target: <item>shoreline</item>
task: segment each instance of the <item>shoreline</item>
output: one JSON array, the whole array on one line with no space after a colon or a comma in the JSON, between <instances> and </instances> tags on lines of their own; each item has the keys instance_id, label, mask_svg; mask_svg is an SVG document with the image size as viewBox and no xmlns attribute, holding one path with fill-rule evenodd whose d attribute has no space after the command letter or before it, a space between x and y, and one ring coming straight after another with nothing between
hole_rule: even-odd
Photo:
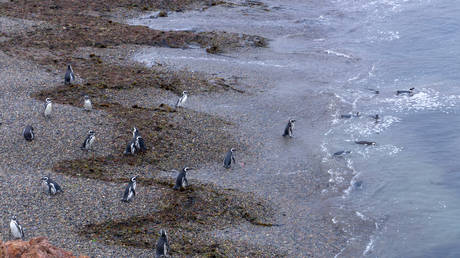
<instances>
[{"instance_id":1,"label":"shoreline","mask_svg":"<svg viewBox=\"0 0 460 258\"><path fill-rule=\"evenodd\" d=\"M51 51L38 49L29 56L34 62L10 59L11 65L5 65L12 73L6 82L14 85L5 90L25 89L24 93L17 96L3 95L4 105L8 105L7 115L3 114L1 128L4 132L6 145L18 152L7 157L2 164L7 172L2 175L4 187L11 184L21 175L25 177L19 197L23 205L12 206L1 214L4 218L13 211L17 212L35 205L33 200L39 199L42 207L47 207L65 224L72 224L73 236L62 237L67 232L58 232L60 226L44 221L37 224L29 214L25 222L26 231L47 236L52 243L78 254L99 255L147 255L152 254L150 249L108 245L103 241L94 241L78 235L75 230L88 224L99 223L113 219L129 219L134 213L138 216L158 212L158 202L162 200L150 197L158 195L159 189L164 194L170 192L170 185L153 181L165 176L172 182L174 175L165 172L173 168L180 169L173 164L185 163L191 159L186 155L178 159L173 154L165 165L157 167L158 160L148 161L149 157L127 161L124 165L118 166L117 150L121 153L132 125L125 123L136 116L124 116L114 124L111 117L124 113L126 108L136 113L144 111L148 113L156 112L174 120L178 129L191 122L186 129L195 134L188 142L193 142L195 138L209 141L210 137L217 139L210 146L217 146L203 151L202 158L191 161L195 164L203 164L194 176L196 186L209 182L217 183L217 188L230 188L259 195L273 191L270 196L262 196L268 207L273 205L277 211L274 215L276 226L268 227L244 222L218 230L213 230L211 234L217 242L232 239L228 244L237 248L234 254L253 252L254 256L277 255L331 256L340 251L346 240L342 230L331 223L332 217L323 210L321 191L326 186L328 177L321 172L320 152L314 150L317 139L307 144L313 152L307 156L314 161L305 164L295 157L299 171L314 172L312 176L296 187L309 184L307 192L297 196L303 189L285 190L291 187L283 184L272 190L270 184L277 182L277 175L284 167L272 167L269 176L256 176L242 183L240 178L245 178L272 157L283 153L270 154L270 148L281 145L278 140L264 141L264 137L269 137L282 129L284 121L255 134L253 129L268 126L263 118L257 119L253 116L259 108L271 110L265 103L251 104L253 98L261 95L259 91L270 91L273 87L267 78L265 88L253 86L242 94L230 89L246 89L240 85L251 85L257 78L232 82L230 77L212 76L197 72L185 73L185 78L173 79L186 81L181 87L169 89L170 84L160 85L170 74L158 72L160 88L148 86L152 77L139 82L136 78L137 70L125 78L136 80L136 84L132 81L125 81L120 84L131 86L111 88L115 81L110 81L102 85L91 79L100 76L99 69L88 79L91 67L110 65L121 67L127 63L133 64L130 54L121 53L117 49L125 45L106 46L97 48L79 47L64 55L58 47L57 55L53 56L54 47ZM94 164L88 164L93 169L79 175L72 172L83 170L81 166L73 167L67 173L61 174L64 167L56 167L56 163L65 160L77 160L82 158L78 150L69 150L69 146L76 146L90 127L98 127L98 140L103 147L98 150L105 158L96 162L102 163L101 177L93 177L87 173L94 171ZM66 194L51 199L38 190L34 180L42 176L35 173L37 169L61 180L72 196ZM145 179L139 183L142 193L129 207L128 211L117 202L125 184L122 178L128 178L133 173L141 173ZM174 111L171 103L165 103L165 99L169 99L188 87L197 83L202 85L195 93L197 99L190 110ZM63 72L59 69L68 59L81 60L81 68L87 63L88 68L75 71L79 77L77 82L86 88L61 88ZM220 158L226 149L236 144L243 150L238 162L240 168L229 172L219 168ZM46 126L38 130L37 140L31 146L16 146L16 142L23 140L16 134L18 128L27 122ZM118 103L114 106L97 106L89 115L81 111L79 95L95 85L99 88L91 94L96 103ZM40 116L41 99L53 93L58 110L51 123ZM325 117L310 112L303 123L313 122L317 135L328 126L317 121ZM20 71L27 70L37 86L31 89L26 85L19 85ZM210 105L206 100L218 96L226 100L216 100L220 108L210 113L204 112ZM57 137L61 142L56 149L48 152L46 157L42 147L55 148L47 145ZM329 96L319 95L317 104L309 104L312 109L319 103L326 105L331 101ZM286 234L300 225L312 227L295 233L294 240ZM158 147L160 136L145 136L163 152L167 147ZM53 221L51 214L46 215L39 207L33 207L33 211L44 216L43 220ZM150 229L144 232L153 241L148 247L155 243L157 231ZM11 52L33 50L40 45L24 45ZM242 105L252 110L248 116L232 117L232 113L243 114L246 108L235 107ZM215 134L199 134L203 130L211 129L212 125L218 125ZM3 202L18 201L16 192L8 195ZM82 216L78 211L98 207L87 216ZM235 239L243 239L250 247L244 247L234 243ZM303 177L297 174L292 178L286 178L290 184ZM109 77L122 70L110 69L105 74ZM144 73L151 69L138 64L136 68ZM108 170L119 171L116 177L107 176ZM146 135L151 124L145 124L141 129ZM106 164L107 156L115 156L112 164ZM131 97L137 99L135 105L127 106ZM301 207L288 211L296 205L291 202L301 202ZM74 207L64 211L54 205ZM158 92L160 96L152 101L149 96ZM24 165L17 164L32 157L32 161ZM230 111L224 112L229 103L234 106ZM208 148L200 145L194 152ZM267 184L261 187L257 185L260 180ZM13 106L16 113L14 117L10 116ZM231 145L219 146L223 140ZM114 138L110 136L115 130L118 135ZM20 103L27 103L27 108L22 108ZM42 231L40 224L50 231ZM48 70L45 77L38 75ZM164 146L176 140L169 139ZM168 123L156 127L169 127ZM31 118L25 118L31 113L35 115ZM75 246L70 240L79 241ZM184 116L179 120L177 112ZM264 248L272 244L276 248ZM235 50L224 50L232 54ZM2 236L7 236L8 232L2 232ZM198 123L204 127L195 128ZM180 152L187 154L187 148ZM85 221L74 222L87 217ZM301 163L308 168L300 168ZM98 196L111 196L106 199ZM152 175L152 169L158 171ZM4 50L8 45L2 44ZM258 48L249 47L251 51ZM110 98L104 99L106 93ZM42 66L48 62L53 64ZM29 99L29 94L35 98ZM68 177L73 174L78 177ZM191 83L186 80L193 79ZM55 171L50 171L53 166Z\"/></svg>"}]
</instances>

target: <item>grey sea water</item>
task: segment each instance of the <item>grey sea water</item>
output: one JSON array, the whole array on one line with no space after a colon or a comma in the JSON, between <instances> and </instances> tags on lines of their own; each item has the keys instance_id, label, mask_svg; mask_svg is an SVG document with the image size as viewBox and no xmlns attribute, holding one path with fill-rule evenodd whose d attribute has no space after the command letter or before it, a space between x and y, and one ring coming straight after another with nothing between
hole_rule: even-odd
<instances>
[{"instance_id":1,"label":"grey sea water","mask_svg":"<svg viewBox=\"0 0 460 258\"><path fill-rule=\"evenodd\" d=\"M208 55L201 49L148 49L138 54L136 59L147 64L158 62L225 77L231 75L246 78L248 84L267 83L268 88L260 87L257 102L249 96L243 109L230 100L214 99L212 105L215 113L231 112L255 120L259 119L258 133L268 136L279 133L288 117L298 117L295 147L266 138L267 156L265 174L253 180L266 180L260 188L267 187L266 192L273 191L269 183L281 181L288 182L291 187L284 188L278 185L274 195L283 195L281 202L287 203L289 198L310 207L312 181L303 181L302 175L317 169L309 160L319 158L321 171L329 177L329 184L320 191L331 208L332 223L342 226L350 236L346 246L333 252L336 257L460 257L460 201L460 165L456 155L459 151L459 134L460 66L458 60L460 53L460 3L453 0L380 0L277 1L270 0L261 8L239 7L214 7L207 10L171 14L165 19L151 19L149 15L130 21L134 24L144 24L157 29L206 31L219 30L260 35L271 39L269 48L228 55ZM309 254L300 234L291 237L296 255ZM292 216L297 218L294 227L304 227L303 220L311 219L301 206ZM340 115L361 111L361 117L340 120ZM367 147L353 143L360 140L375 141L377 145ZM395 94L397 90L404 90L415 87L413 96ZM235 181L254 173L243 170L235 175ZM342 157L333 157L334 152L348 149L351 153ZM191 108L206 110L209 106L195 106L191 100ZM379 113L380 119L377 123L370 117ZM318 101L325 96L330 96L328 101ZM319 153L305 152L316 148Z\"/></svg>"}]
</instances>

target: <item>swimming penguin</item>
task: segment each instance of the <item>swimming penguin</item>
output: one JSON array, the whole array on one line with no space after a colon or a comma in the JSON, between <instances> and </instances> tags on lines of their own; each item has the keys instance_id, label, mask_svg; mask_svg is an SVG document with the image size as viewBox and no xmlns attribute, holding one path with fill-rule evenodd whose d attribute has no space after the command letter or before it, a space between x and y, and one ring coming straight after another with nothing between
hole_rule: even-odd
<instances>
[{"instance_id":1,"label":"swimming penguin","mask_svg":"<svg viewBox=\"0 0 460 258\"><path fill-rule=\"evenodd\" d=\"M123 154L128 155L134 155L136 152L136 141L135 139L131 139L127 146L126 147L125 152L124 150Z\"/></svg>"},{"instance_id":2,"label":"swimming penguin","mask_svg":"<svg viewBox=\"0 0 460 258\"><path fill-rule=\"evenodd\" d=\"M136 195L135 188L136 190L136 180L137 176L135 176L131 178L125 190L122 200L124 202L130 202L132 198Z\"/></svg>"},{"instance_id":3,"label":"swimming penguin","mask_svg":"<svg viewBox=\"0 0 460 258\"><path fill-rule=\"evenodd\" d=\"M92 145L93 144L96 137L95 136L95 132L91 130L89 130L88 135L83 143L81 147L82 150L90 150Z\"/></svg>"},{"instance_id":4,"label":"swimming penguin","mask_svg":"<svg viewBox=\"0 0 460 258\"><path fill-rule=\"evenodd\" d=\"M336 157L341 157L347 155L345 154L349 154L352 152L348 150L344 150L336 152L332 155Z\"/></svg>"},{"instance_id":5,"label":"swimming penguin","mask_svg":"<svg viewBox=\"0 0 460 258\"><path fill-rule=\"evenodd\" d=\"M136 135L135 144L136 150L140 152L148 150L147 149L145 145L145 143L143 139L139 134L137 137Z\"/></svg>"},{"instance_id":6,"label":"swimming penguin","mask_svg":"<svg viewBox=\"0 0 460 258\"><path fill-rule=\"evenodd\" d=\"M12 236L13 234L14 239L24 239L24 232L22 227L19 223L16 218L16 216L13 216L10 222L10 229Z\"/></svg>"},{"instance_id":7,"label":"swimming penguin","mask_svg":"<svg viewBox=\"0 0 460 258\"><path fill-rule=\"evenodd\" d=\"M160 233L160 237L157 242L156 247L156 257L165 257L168 255L169 247L168 238L165 230L161 228Z\"/></svg>"},{"instance_id":8,"label":"swimming penguin","mask_svg":"<svg viewBox=\"0 0 460 258\"><path fill-rule=\"evenodd\" d=\"M180 173L179 171L178 177L177 175L175 186L172 188L175 190L181 190L185 189L188 185L188 181L186 177L186 174L188 170L190 170L192 169L188 167L184 167Z\"/></svg>"},{"instance_id":9,"label":"swimming penguin","mask_svg":"<svg viewBox=\"0 0 460 258\"><path fill-rule=\"evenodd\" d=\"M396 95L407 94L411 96L415 93L414 92L415 88L413 87L408 90L397 90Z\"/></svg>"},{"instance_id":10,"label":"swimming penguin","mask_svg":"<svg viewBox=\"0 0 460 258\"><path fill-rule=\"evenodd\" d=\"M65 74L65 83L66 85L72 83L70 82L75 80L75 78L74 73L72 68L71 65L68 65L67 68L67 70Z\"/></svg>"},{"instance_id":11,"label":"swimming penguin","mask_svg":"<svg viewBox=\"0 0 460 258\"><path fill-rule=\"evenodd\" d=\"M187 91L183 91L182 95L178 100L175 107L177 108L178 107L183 106L183 105L187 99L188 95L187 96L188 92Z\"/></svg>"},{"instance_id":12,"label":"swimming penguin","mask_svg":"<svg viewBox=\"0 0 460 258\"><path fill-rule=\"evenodd\" d=\"M60 186L53 180L50 178L46 176L45 176L41 178L42 182L42 185L47 193L51 195L54 195L59 192L62 192L62 190Z\"/></svg>"},{"instance_id":13,"label":"swimming penguin","mask_svg":"<svg viewBox=\"0 0 460 258\"><path fill-rule=\"evenodd\" d=\"M92 104L90 99L88 95L85 95L84 98L84 110L87 111L91 111L92 109Z\"/></svg>"},{"instance_id":14,"label":"swimming penguin","mask_svg":"<svg viewBox=\"0 0 460 258\"><path fill-rule=\"evenodd\" d=\"M24 138L28 141L32 141L34 138L34 132L33 132L34 130L32 126L29 125L24 128L23 133Z\"/></svg>"},{"instance_id":15,"label":"swimming penguin","mask_svg":"<svg viewBox=\"0 0 460 258\"><path fill-rule=\"evenodd\" d=\"M365 145L376 145L376 142L366 141L355 141L356 144Z\"/></svg>"},{"instance_id":16,"label":"swimming penguin","mask_svg":"<svg viewBox=\"0 0 460 258\"><path fill-rule=\"evenodd\" d=\"M236 162L234 157L234 153L235 149L233 148L231 148L227 153L224 159L224 167L226 168L230 168L231 166L232 160L234 164Z\"/></svg>"},{"instance_id":17,"label":"swimming penguin","mask_svg":"<svg viewBox=\"0 0 460 258\"><path fill-rule=\"evenodd\" d=\"M379 114L377 114L370 117L373 118L377 124L380 120L380 118Z\"/></svg>"},{"instance_id":18,"label":"swimming penguin","mask_svg":"<svg viewBox=\"0 0 460 258\"><path fill-rule=\"evenodd\" d=\"M348 119L352 117L359 117L361 116L360 112L356 112L353 114L349 114L341 115L340 118Z\"/></svg>"},{"instance_id":19,"label":"swimming penguin","mask_svg":"<svg viewBox=\"0 0 460 258\"><path fill-rule=\"evenodd\" d=\"M52 110L52 102L50 98L46 98L46 100L44 114L45 117L48 118L51 116Z\"/></svg>"},{"instance_id":20,"label":"swimming penguin","mask_svg":"<svg viewBox=\"0 0 460 258\"><path fill-rule=\"evenodd\" d=\"M284 131L283 136L286 136L293 137L293 133L294 125L296 121L297 120L291 119L290 119L287 124Z\"/></svg>"}]
</instances>

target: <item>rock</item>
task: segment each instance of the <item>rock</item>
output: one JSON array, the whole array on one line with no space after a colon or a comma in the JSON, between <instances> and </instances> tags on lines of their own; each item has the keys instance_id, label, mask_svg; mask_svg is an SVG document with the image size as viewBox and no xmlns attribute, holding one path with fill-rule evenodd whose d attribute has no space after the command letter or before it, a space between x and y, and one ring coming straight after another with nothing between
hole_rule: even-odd
<instances>
[{"instance_id":1,"label":"rock","mask_svg":"<svg viewBox=\"0 0 460 258\"><path fill-rule=\"evenodd\" d=\"M33 238L28 241L17 240L5 242L0 241L0 257L28 257L49 258L53 257L65 258L69 257L76 258L72 253L51 245L45 237L36 237L38 238ZM88 256L79 256L79 258L83 258Z\"/></svg>"}]
</instances>

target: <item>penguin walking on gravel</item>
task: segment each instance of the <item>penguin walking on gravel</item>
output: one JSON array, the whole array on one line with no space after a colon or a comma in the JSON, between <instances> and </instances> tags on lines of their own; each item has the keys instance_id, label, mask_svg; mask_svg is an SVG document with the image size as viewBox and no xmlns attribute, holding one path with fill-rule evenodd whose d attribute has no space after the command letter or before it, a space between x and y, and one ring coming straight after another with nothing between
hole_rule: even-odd
<instances>
[{"instance_id":1,"label":"penguin walking on gravel","mask_svg":"<svg viewBox=\"0 0 460 258\"><path fill-rule=\"evenodd\" d=\"M83 106L85 111L91 111L92 109L92 104L90 99L88 95L85 95L84 98L84 104Z\"/></svg>"},{"instance_id":2,"label":"penguin walking on gravel","mask_svg":"<svg viewBox=\"0 0 460 258\"><path fill-rule=\"evenodd\" d=\"M14 238L15 239L24 239L24 232L22 227L19 223L16 218L16 216L13 216L10 222L10 231Z\"/></svg>"},{"instance_id":3,"label":"penguin walking on gravel","mask_svg":"<svg viewBox=\"0 0 460 258\"><path fill-rule=\"evenodd\" d=\"M188 93L187 91L183 91L182 95L178 100L175 106L177 108L183 106L186 101L188 97Z\"/></svg>"},{"instance_id":4,"label":"penguin walking on gravel","mask_svg":"<svg viewBox=\"0 0 460 258\"><path fill-rule=\"evenodd\" d=\"M75 78L74 73L72 68L71 65L68 65L67 68L67 70L65 74L65 84L67 85L72 83L70 82L75 80Z\"/></svg>"},{"instance_id":5,"label":"penguin walking on gravel","mask_svg":"<svg viewBox=\"0 0 460 258\"><path fill-rule=\"evenodd\" d=\"M128 143L124 152L122 153L125 155L134 155L136 152L136 143L135 139L131 139L129 143Z\"/></svg>"},{"instance_id":6,"label":"penguin walking on gravel","mask_svg":"<svg viewBox=\"0 0 460 258\"><path fill-rule=\"evenodd\" d=\"M169 244L167 235L165 230L161 228L160 233L160 237L157 242L156 247L156 257L166 257L168 254L169 248Z\"/></svg>"},{"instance_id":7,"label":"penguin walking on gravel","mask_svg":"<svg viewBox=\"0 0 460 258\"><path fill-rule=\"evenodd\" d=\"M130 202L132 198L136 195L135 188L136 190L136 180L137 176L135 176L131 178L125 190L122 200L124 202Z\"/></svg>"},{"instance_id":8,"label":"penguin walking on gravel","mask_svg":"<svg viewBox=\"0 0 460 258\"><path fill-rule=\"evenodd\" d=\"M45 192L46 192L50 195L55 195L59 192L62 192L62 190L59 184L58 184L53 180L47 176L43 176L41 180L42 180L42 185L44 188Z\"/></svg>"},{"instance_id":9,"label":"penguin walking on gravel","mask_svg":"<svg viewBox=\"0 0 460 258\"><path fill-rule=\"evenodd\" d=\"M192 169L188 167L184 167L180 173L179 171L178 177L177 175L175 186L172 188L175 190L185 190L188 185L188 181L186 177L188 171Z\"/></svg>"},{"instance_id":10,"label":"penguin walking on gravel","mask_svg":"<svg viewBox=\"0 0 460 258\"><path fill-rule=\"evenodd\" d=\"M32 141L34 138L34 128L31 126L29 125L24 128L23 133L24 138L28 141Z\"/></svg>"},{"instance_id":11,"label":"penguin walking on gravel","mask_svg":"<svg viewBox=\"0 0 460 258\"><path fill-rule=\"evenodd\" d=\"M229 168L231 167L232 162L234 163L236 162L234 157L234 153L235 149L233 148L231 148L227 153L224 159L224 167L228 169Z\"/></svg>"},{"instance_id":12,"label":"penguin walking on gravel","mask_svg":"<svg viewBox=\"0 0 460 258\"><path fill-rule=\"evenodd\" d=\"M91 130L89 130L88 135L83 143L81 147L82 150L90 150L92 145L94 142L96 138L95 136L95 132Z\"/></svg>"},{"instance_id":13,"label":"penguin walking on gravel","mask_svg":"<svg viewBox=\"0 0 460 258\"><path fill-rule=\"evenodd\" d=\"M49 118L51 115L53 107L52 100L50 98L46 98L46 100L44 112L44 116L47 118Z\"/></svg>"},{"instance_id":14,"label":"penguin walking on gravel","mask_svg":"<svg viewBox=\"0 0 460 258\"><path fill-rule=\"evenodd\" d=\"M283 135L284 137L288 136L292 138L293 137L293 133L294 125L296 121L297 120L291 119L290 119L287 124L284 131Z\"/></svg>"}]
</instances>

